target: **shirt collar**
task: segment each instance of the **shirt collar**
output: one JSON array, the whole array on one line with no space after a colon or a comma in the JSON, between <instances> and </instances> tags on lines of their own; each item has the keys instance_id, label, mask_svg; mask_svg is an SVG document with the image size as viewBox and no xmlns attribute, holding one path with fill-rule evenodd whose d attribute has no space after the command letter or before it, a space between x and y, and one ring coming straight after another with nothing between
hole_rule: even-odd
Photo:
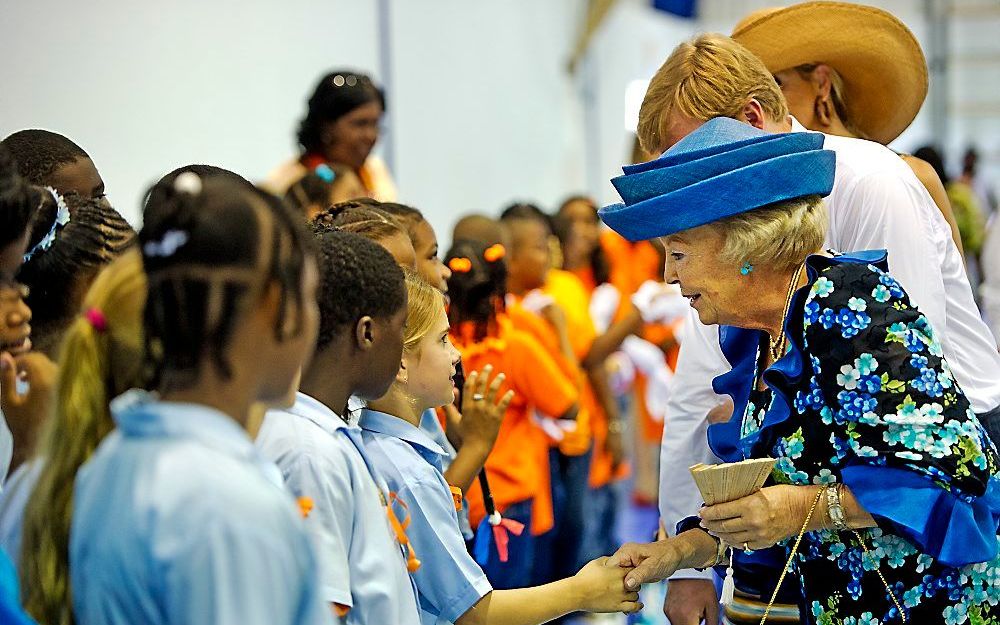
<instances>
[{"instance_id":1,"label":"shirt collar","mask_svg":"<svg viewBox=\"0 0 1000 625\"><path fill-rule=\"evenodd\" d=\"M791 132L813 132L808 129L801 124L794 116L790 116L792 125Z\"/></svg>"},{"instance_id":2,"label":"shirt collar","mask_svg":"<svg viewBox=\"0 0 1000 625\"><path fill-rule=\"evenodd\" d=\"M192 439L232 456L245 459L256 459L257 455L249 434L231 417L205 405L193 403L160 401L153 393L139 397L135 396L123 397L121 402L113 403L112 413L118 429L127 437L144 438L175 437Z\"/></svg>"},{"instance_id":3,"label":"shirt collar","mask_svg":"<svg viewBox=\"0 0 1000 625\"><path fill-rule=\"evenodd\" d=\"M359 423L362 429L391 436L407 442L412 445L420 447L438 456L446 456L446 452L424 431L400 418L366 408L362 411Z\"/></svg>"},{"instance_id":4,"label":"shirt collar","mask_svg":"<svg viewBox=\"0 0 1000 625\"><path fill-rule=\"evenodd\" d=\"M314 398L301 392L297 392L295 402L293 406L284 411L306 419L312 422L326 432L332 434L339 430L350 426L341 417L328 407Z\"/></svg>"}]
</instances>

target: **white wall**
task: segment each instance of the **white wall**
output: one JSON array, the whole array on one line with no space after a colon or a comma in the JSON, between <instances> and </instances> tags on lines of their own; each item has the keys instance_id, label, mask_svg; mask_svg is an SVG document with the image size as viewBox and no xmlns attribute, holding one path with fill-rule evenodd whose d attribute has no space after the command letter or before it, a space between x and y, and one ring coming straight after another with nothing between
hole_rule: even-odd
<instances>
[{"instance_id":1,"label":"white wall","mask_svg":"<svg viewBox=\"0 0 1000 625\"><path fill-rule=\"evenodd\" d=\"M0 136L27 127L43 127L68 135L90 153L106 181L111 200L122 213L137 224L139 201L146 187L175 166L193 162L217 164L256 179L293 152L295 123L304 111L304 101L321 72L340 63L374 71L377 67L375 10L359 10L360 3L349 0L179 0L158 4L111 0L72 2L64 0L4 0L0 15Z\"/></svg>"}]
</instances>

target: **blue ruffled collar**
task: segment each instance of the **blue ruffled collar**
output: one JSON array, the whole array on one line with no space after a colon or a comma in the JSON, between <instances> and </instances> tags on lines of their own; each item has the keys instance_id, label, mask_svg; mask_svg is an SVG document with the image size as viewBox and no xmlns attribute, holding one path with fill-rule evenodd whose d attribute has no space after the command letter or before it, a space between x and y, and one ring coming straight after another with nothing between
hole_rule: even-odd
<instances>
[{"instance_id":1,"label":"blue ruffled collar","mask_svg":"<svg viewBox=\"0 0 1000 625\"><path fill-rule=\"evenodd\" d=\"M715 454L724 462L733 462L752 457L753 450L768 430L785 421L791 416L792 398L785 396L783 389L794 388L806 374L803 334L804 306L811 286L822 272L832 266L848 263L875 265L884 271L888 269L886 250L868 250L842 254L833 252L834 256L812 255L806 259L807 283L794 294L784 325L790 348L786 355L775 362L763 373L763 379L776 396L770 404L758 429L741 438L742 423L753 387L757 368L759 346L766 337L763 331L720 325L720 347L733 369L713 379L713 388L717 394L731 396L734 406L733 416L727 422L710 425L708 429L709 444Z\"/></svg>"}]
</instances>

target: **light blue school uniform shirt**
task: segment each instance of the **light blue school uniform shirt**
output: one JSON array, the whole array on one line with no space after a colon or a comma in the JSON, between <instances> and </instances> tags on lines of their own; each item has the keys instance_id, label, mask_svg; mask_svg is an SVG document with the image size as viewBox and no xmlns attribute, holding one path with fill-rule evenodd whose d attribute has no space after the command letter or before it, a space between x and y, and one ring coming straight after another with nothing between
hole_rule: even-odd
<instances>
[{"instance_id":1,"label":"light blue school uniform shirt","mask_svg":"<svg viewBox=\"0 0 1000 625\"><path fill-rule=\"evenodd\" d=\"M445 431L440 422L434 409L429 409L421 414L420 428L426 432L434 442L438 444L444 452L441 471L446 471L457 456L457 452L448 439ZM474 538L468 515L468 508L464 506L458 513L459 526L464 538L468 541Z\"/></svg>"},{"instance_id":2,"label":"light blue school uniform shirt","mask_svg":"<svg viewBox=\"0 0 1000 625\"><path fill-rule=\"evenodd\" d=\"M113 412L117 426L78 473L70 538L70 569L75 617L79 625L145 624L150 625L287 625L332 623L332 612L320 598L316 565L305 528L292 496L282 487L278 470L258 453L247 433L232 418L202 405L146 400Z\"/></svg>"},{"instance_id":3,"label":"light blue school uniform shirt","mask_svg":"<svg viewBox=\"0 0 1000 625\"><path fill-rule=\"evenodd\" d=\"M446 453L425 431L391 415L364 409L360 418L366 452L378 471L386 480L390 489L406 504L411 521L406 533L422 565L413 576L416 582L423 625L451 624L492 590L486 575L468 552L460 529L453 497L443 475L443 459Z\"/></svg>"},{"instance_id":4,"label":"light blue school uniform shirt","mask_svg":"<svg viewBox=\"0 0 1000 625\"><path fill-rule=\"evenodd\" d=\"M360 428L349 425L329 408L310 396L298 392L294 406L287 410L268 411L256 440L259 451L278 466L290 491L297 497L309 497L314 504L304 522L313 539L320 566L323 599L351 608L346 617L347 624L411 625L419 621L414 583L407 571L405 557L390 525L385 506L388 488L365 457Z\"/></svg>"}]
</instances>

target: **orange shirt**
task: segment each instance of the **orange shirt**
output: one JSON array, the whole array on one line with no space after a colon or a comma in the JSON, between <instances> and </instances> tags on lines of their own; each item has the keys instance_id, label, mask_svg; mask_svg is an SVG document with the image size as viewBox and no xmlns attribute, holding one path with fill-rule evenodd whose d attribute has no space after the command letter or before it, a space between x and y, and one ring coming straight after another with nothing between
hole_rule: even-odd
<instances>
[{"instance_id":1,"label":"orange shirt","mask_svg":"<svg viewBox=\"0 0 1000 625\"><path fill-rule=\"evenodd\" d=\"M466 370L480 370L489 363L495 370L506 374L500 395L513 388L515 395L508 408L495 445L485 464L494 500L501 514L510 504L533 500L531 533L538 536L552 528L553 520L547 439L542 431L530 420L533 408L550 416L561 416L580 400L576 385L531 335L515 329L505 314L497 317L498 335L475 342L463 340L460 329L451 336L461 353ZM471 522L475 528L485 516L482 494L477 481L466 494Z\"/></svg>"}]
</instances>

